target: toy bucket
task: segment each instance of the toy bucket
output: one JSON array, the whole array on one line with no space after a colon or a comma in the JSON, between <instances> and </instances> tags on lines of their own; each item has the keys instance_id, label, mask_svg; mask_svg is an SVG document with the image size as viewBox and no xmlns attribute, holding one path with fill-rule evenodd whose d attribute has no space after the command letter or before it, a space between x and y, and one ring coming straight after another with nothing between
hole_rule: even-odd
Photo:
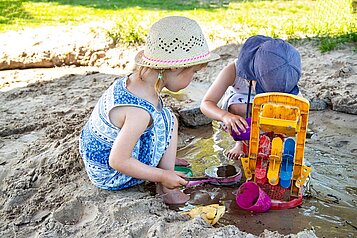
<instances>
[{"instance_id":1,"label":"toy bucket","mask_svg":"<svg viewBox=\"0 0 357 238\"><path fill-rule=\"evenodd\" d=\"M272 204L270 197L255 183L253 182L244 182L239 188L236 194L236 202L239 207L245 210L247 210L257 212L265 212L269 210Z\"/></svg>"}]
</instances>

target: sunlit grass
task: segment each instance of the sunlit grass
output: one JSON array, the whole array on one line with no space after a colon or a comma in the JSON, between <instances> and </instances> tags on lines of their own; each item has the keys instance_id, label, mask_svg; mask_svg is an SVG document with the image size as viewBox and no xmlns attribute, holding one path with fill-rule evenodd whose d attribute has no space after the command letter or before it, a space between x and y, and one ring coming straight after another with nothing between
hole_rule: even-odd
<instances>
[{"instance_id":1,"label":"sunlit grass","mask_svg":"<svg viewBox=\"0 0 357 238\"><path fill-rule=\"evenodd\" d=\"M54 25L74 25L94 21L110 20L117 22L116 26L108 30L108 36L116 43L143 43L149 27L152 23L167 15L181 15L195 19L202 25L206 33L211 40L221 40L227 43L240 42L255 34L260 34L287 39L296 39L320 37L320 47L322 51L332 49L344 42L355 42L357 29L357 15L352 9L352 0L300 0L286 1L282 0L268 1L231 1L228 7L212 7L201 3L209 1L187 0L133 0L127 1L95 0L60 0L56 1L36 0L32 1L24 0L0 0L0 31L19 30L30 27Z\"/></svg>"}]
</instances>

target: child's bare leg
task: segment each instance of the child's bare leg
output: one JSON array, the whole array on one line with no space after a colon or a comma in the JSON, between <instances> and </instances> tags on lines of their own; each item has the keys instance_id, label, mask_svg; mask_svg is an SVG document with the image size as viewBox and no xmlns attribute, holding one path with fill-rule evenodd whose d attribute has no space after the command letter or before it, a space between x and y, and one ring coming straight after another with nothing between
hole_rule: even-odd
<instances>
[{"instance_id":1,"label":"child's bare leg","mask_svg":"<svg viewBox=\"0 0 357 238\"><path fill-rule=\"evenodd\" d=\"M232 149L227 152L227 157L231 159L237 160L244 153L243 150L243 142L239 141L237 141L235 145ZM228 110L229 112L240 116L245 117L246 111L246 107L247 105L243 103L236 103L238 104L233 104L229 106Z\"/></svg>"},{"instance_id":2,"label":"child's bare leg","mask_svg":"<svg viewBox=\"0 0 357 238\"><path fill-rule=\"evenodd\" d=\"M232 149L227 152L227 157L230 159L236 160L240 158L239 157L243 154L243 143L241 141L237 141L235 145Z\"/></svg>"},{"instance_id":3,"label":"child's bare leg","mask_svg":"<svg viewBox=\"0 0 357 238\"><path fill-rule=\"evenodd\" d=\"M169 146L158 166L160 168L168 170L174 170L174 166L175 164L177 147L178 129L178 122L176 118L175 119L175 123L171 141ZM161 184L157 184L157 192L162 195L164 202L168 204L182 204L188 201L190 197L189 196L178 189L169 189L165 187Z\"/></svg>"},{"instance_id":4,"label":"child's bare leg","mask_svg":"<svg viewBox=\"0 0 357 238\"><path fill-rule=\"evenodd\" d=\"M178 156L175 161L175 165L182 166L189 166L190 165L188 161L182 158L178 158Z\"/></svg>"},{"instance_id":5,"label":"child's bare leg","mask_svg":"<svg viewBox=\"0 0 357 238\"><path fill-rule=\"evenodd\" d=\"M162 196L163 201L167 204L183 204L187 202L190 198L190 196L189 195L184 193L178 189L169 189L165 187L160 183L158 183L156 188L156 192Z\"/></svg>"}]
</instances>

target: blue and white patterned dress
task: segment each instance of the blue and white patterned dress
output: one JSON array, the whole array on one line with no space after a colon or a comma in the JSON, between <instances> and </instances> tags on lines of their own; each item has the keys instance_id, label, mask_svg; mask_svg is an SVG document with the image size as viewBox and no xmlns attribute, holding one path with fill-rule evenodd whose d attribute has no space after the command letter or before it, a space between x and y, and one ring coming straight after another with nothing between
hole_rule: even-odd
<instances>
[{"instance_id":1,"label":"blue and white patterned dress","mask_svg":"<svg viewBox=\"0 0 357 238\"><path fill-rule=\"evenodd\" d=\"M174 114L170 109L162 106L162 101L160 97L161 108L157 109L154 105L147 101L136 96L127 90L126 85L127 76L116 80L103 94L96 105L88 121L82 130L79 141L80 153L83 159L87 173L93 184L100 188L110 190L118 190L142 183L144 181L123 174L110 167L109 162L109 155L114 141L121 129L110 122L109 117L110 110L118 106L134 106L145 110L151 115L153 123L146 129L137 142L132 152L132 156L143 163L155 167L157 166L170 143L174 126Z\"/></svg>"}]
</instances>

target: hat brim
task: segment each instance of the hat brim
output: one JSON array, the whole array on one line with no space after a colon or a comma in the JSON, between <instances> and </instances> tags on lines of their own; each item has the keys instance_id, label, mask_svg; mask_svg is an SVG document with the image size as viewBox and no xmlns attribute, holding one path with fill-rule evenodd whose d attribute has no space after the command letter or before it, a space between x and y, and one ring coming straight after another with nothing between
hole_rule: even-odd
<instances>
[{"instance_id":1,"label":"hat brim","mask_svg":"<svg viewBox=\"0 0 357 238\"><path fill-rule=\"evenodd\" d=\"M171 63L151 62L148 61L143 59L144 50L141 51L136 54L135 59L135 63L140 66L151 67L149 68L160 69L183 68L206 63L217 60L221 57L217 53L210 52L208 56L197 60L195 60L183 62L178 63L178 62Z\"/></svg>"}]
</instances>

